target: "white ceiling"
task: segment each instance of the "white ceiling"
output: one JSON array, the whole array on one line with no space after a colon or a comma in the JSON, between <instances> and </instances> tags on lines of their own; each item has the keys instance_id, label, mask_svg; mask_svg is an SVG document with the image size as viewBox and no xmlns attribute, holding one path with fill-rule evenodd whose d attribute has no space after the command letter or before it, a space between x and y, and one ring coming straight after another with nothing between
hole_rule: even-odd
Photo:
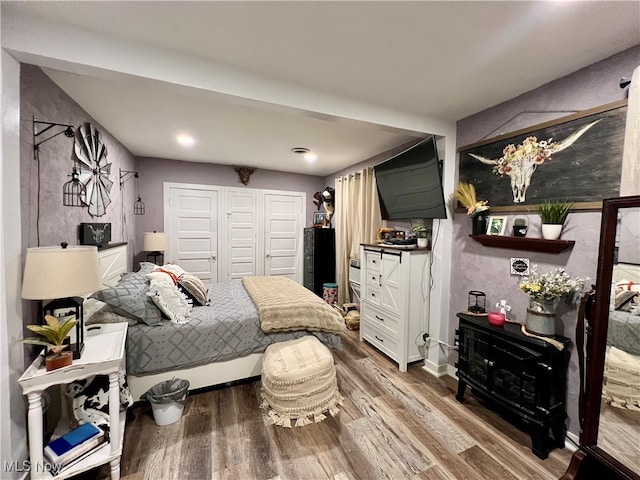
<instances>
[{"instance_id":1,"label":"white ceiling","mask_svg":"<svg viewBox=\"0 0 640 480\"><path fill-rule=\"evenodd\" d=\"M364 2L144 2L2 2L2 45L20 60L45 67L46 73L135 155L250 166L325 176L420 136L422 132L441 134L451 131L455 121L502 102L640 43L640 2L551 2ZM319 159L311 165L289 151L301 145L317 152ZM188 151L175 144L176 133L190 132L198 143Z\"/></svg>"}]
</instances>

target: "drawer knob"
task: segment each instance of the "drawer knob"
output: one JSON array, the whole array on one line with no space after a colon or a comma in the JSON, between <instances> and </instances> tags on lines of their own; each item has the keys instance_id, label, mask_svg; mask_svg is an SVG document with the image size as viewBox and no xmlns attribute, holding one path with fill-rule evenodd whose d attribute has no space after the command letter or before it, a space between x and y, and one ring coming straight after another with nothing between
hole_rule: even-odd
<instances>
[{"instance_id":1,"label":"drawer knob","mask_svg":"<svg viewBox=\"0 0 640 480\"><path fill-rule=\"evenodd\" d=\"M384 318L378 317L380 316L375 315L376 316L374 317L380 321L384 322Z\"/></svg>"},{"instance_id":2,"label":"drawer knob","mask_svg":"<svg viewBox=\"0 0 640 480\"><path fill-rule=\"evenodd\" d=\"M384 340L376 335L373 336L379 341L383 343L384 341Z\"/></svg>"}]
</instances>

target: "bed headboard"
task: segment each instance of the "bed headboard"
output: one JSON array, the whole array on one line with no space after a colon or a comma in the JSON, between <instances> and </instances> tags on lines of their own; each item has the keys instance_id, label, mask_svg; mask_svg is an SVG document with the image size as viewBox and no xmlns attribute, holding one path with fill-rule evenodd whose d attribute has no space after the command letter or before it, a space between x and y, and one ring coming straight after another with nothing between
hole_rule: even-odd
<instances>
[{"instance_id":1,"label":"bed headboard","mask_svg":"<svg viewBox=\"0 0 640 480\"><path fill-rule=\"evenodd\" d=\"M100 279L103 286L114 286L120 279L121 275L127 271L127 243L113 245L113 247L109 246L98 251Z\"/></svg>"}]
</instances>

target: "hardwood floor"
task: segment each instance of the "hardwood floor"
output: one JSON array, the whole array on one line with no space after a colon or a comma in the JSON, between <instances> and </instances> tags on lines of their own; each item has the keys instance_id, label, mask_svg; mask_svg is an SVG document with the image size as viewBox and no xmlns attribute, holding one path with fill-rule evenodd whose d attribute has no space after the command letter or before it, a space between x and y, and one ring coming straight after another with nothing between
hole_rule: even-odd
<instances>
[{"instance_id":1,"label":"hardwood floor","mask_svg":"<svg viewBox=\"0 0 640 480\"><path fill-rule=\"evenodd\" d=\"M121 470L123 480L164 479L336 479L478 479L557 479L567 468L571 454L567 449L553 450L546 461L539 459L530 451L531 441L527 432L519 430L468 393L463 404L455 400L456 380L449 377L435 378L424 371L419 363L412 365L407 373L400 373L396 365L367 344L359 342L356 332L348 332L344 338L344 350L334 352L340 390L345 399L340 414L317 424L291 429L268 425L263 411L259 409L259 381L214 390L189 396L182 420L170 426L156 427L149 404L132 407L126 429ZM109 468L105 466L91 474L91 478L109 479Z\"/></svg>"}]
</instances>

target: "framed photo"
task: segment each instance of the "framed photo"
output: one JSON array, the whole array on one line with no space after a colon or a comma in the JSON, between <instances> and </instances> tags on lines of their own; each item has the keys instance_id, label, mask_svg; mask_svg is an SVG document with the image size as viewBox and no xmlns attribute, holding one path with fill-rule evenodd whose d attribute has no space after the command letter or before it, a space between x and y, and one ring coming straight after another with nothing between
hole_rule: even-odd
<instances>
[{"instance_id":1,"label":"framed photo","mask_svg":"<svg viewBox=\"0 0 640 480\"><path fill-rule=\"evenodd\" d=\"M504 235L506 228L507 220L508 216L488 216L487 230L486 234L489 235L500 235L500 236Z\"/></svg>"},{"instance_id":2,"label":"framed photo","mask_svg":"<svg viewBox=\"0 0 640 480\"><path fill-rule=\"evenodd\" d=\"M323 222L325 218L325 213L323 212L314 212L313 223L315 225L323 224Z\"/></svg>"},{"instance_id":3,"label":"framed photo","mask_svg":"<svg viewBox=\"0 0 640 480\"><path fill-rule=\"evenodd\" d=\"M535 211L537 206L547 200L565 200L574 203L574 209L591 210L600 210L602 199L619 196L627 102L623 100L487 139L459 148L459 181L474 184L478 199L487 200L493 212Z\"/></svg>"}]
</instances>

